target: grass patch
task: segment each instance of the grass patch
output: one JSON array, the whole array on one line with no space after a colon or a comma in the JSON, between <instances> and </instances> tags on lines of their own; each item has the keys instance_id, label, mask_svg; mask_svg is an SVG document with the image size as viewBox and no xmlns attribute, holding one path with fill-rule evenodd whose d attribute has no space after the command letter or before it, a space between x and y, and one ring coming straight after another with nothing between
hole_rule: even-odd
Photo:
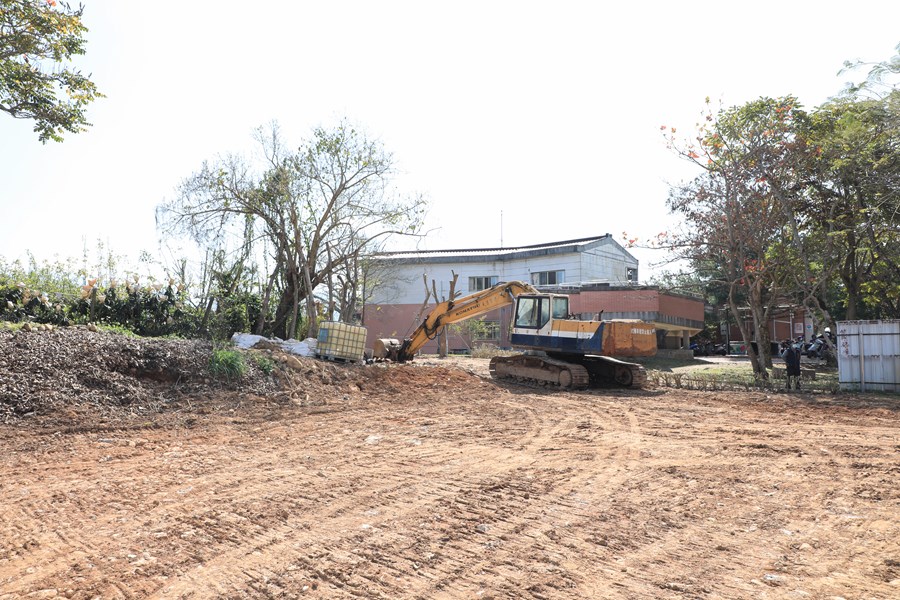
<instances>
[{"instance_id":1,"label":"grass patch","mask_svg":"<svg viewBox=\"0 0 900 600\"><path fill-rule=\"evenodd\" d=\"M674 372L688 369L701 368L707 366L717 366L701 360L693 359L683 359L653 356L655 357L623 358L622 360L637 362L641 364L648 370L652 370L670 372Z\"/></svg>"},{"instance_id":2,"label":"grass patch","mask_svg":"<svg viewBox=\"0 0 900 600\"><path fill-rule=\"evenodd\" d=\"M240 351L228 348L215 348L211 355L209 365L209 370L212 375L218 377L224 377L228 379L239 379L246 373L247 365L243 355Z\"/></svg>"},{"instance_id":3,"label":"grass patch","mask_svg":"<svg viewBox=\"0 0 900 600\"><path fill-rule=\"evenodd\" d=\"M659 368L651 362L644 363L650 381L662 387L702 390L758 390L779 391L785 389L785 379L774 378L774 372L770 370L768 379L757 379L753 374L751 365L747 362L710 364L697 360L695 365L663 365ZM815 379L802 378L801 385L804 391L824 393L835 393L840 389L837 370L820 368L815 368ZM805 370L813 365L804 365Z\"/></svg>"},{"instance_id":4,"label":"grass patch","mask_svg":"<svg viewBox=\"0 0 900 600\"><path fill-rule=\"evenodd\" d=\"M508 356L521 353L513 350L503 350L495 346L488 344L483 344L473 347L470 355L474 358L492 358L496 356Z\"/></svg>"},{"instance_id":5,"label":"grass patch","mask_svg":"<svg viewBox=\"0 0 900 600\"><path fill-rule=\"evenodd\" d=\"M274 372L277 363L272 359L266 356L259 354L253 354L252 356L255 364L262 372L268 376Z\"/></svg>"},{"instance_id":6,"label":"grass patch","mask_svg":"<svg viewBox=\"0 0 900 600\"><path fill-rule=\"evenodd\" d=\"M99 324L99 323L95 325L99 331L114 333L130 337L138 337L138 335L128 328L124 326L115 324Z\"/></svg>"}]
</instances>

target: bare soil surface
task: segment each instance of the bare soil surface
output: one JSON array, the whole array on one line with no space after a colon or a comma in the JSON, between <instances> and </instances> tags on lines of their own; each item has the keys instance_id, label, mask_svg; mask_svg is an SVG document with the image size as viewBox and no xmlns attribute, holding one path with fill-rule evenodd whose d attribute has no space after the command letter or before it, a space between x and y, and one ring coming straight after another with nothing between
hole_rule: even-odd
<instances>
[{"instance_id":1,"label":"bare soil surface","mask_svg":"<svg viewBox=\"0 0 900 600\"><path fill-rule=\"evenodd\" d=\"M488 379L486 359L428 359L405 365L345 365L310 359L282 359L272 377L253 369L244 382L221 382L206 375L209 347L196 342L140 340L74 329L0 335L0 501L0 598L301 598L470 599L801 598L887 599L900 597L900 402L896 396L827 395L603 389L576 393L499 384Z\"/></svg>"}]
</instances>

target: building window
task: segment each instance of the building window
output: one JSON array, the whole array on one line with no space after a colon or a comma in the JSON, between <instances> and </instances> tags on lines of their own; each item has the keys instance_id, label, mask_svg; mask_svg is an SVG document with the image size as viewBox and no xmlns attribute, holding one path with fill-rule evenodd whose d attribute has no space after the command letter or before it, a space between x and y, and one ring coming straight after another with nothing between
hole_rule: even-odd
<instances>
[{"instance_id":1,"label":"building window","mask_svg":"<svg viewBox=\"0 0 900 600\"><path fill-rule=\"evenodd\" d=\"M491 288L498 283L498 276L477 276L475 277L469 277L469 292L475 292Z\"/></svg>"},{"instance_id":2,"label":"building window","mask_svg":"<svg viewBox=\"0 0 900 600\"><path fill-rule=\"evenodd\" d=\"M637 284L638 272L637 268L626 268L626 278L628 282Z\"/></svg>"},{"instance_id":3,"label":"building window","mask_svg":"<svg viewBox=\"0 0 900 600\"><path fill-rule=\"evenodd\" d=\"M474 337L475 341L487 341L496 342L500 340L500 322L493 320L482 320L480 325Z\"/></svg>"},{"instance_id":4,"label":"building window","mask_svg":"<svg viewBox=\"0 0 900 600\"><path fill-rule=\"evenodd\" d=\"M555 285L564 283L565 279L564 275L566 271L561 270L557 271L532 272L531 276L531 281L533 285Z\"/></svg>"}]
</instances>

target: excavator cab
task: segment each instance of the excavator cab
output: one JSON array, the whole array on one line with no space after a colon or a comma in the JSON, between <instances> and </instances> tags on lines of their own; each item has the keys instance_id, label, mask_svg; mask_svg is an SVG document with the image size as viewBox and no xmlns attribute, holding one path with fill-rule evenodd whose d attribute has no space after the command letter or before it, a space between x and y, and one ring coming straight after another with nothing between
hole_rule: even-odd
<instances>
[{"instance_id":1,"label":"excavator cab","mask_svg":"<svg viewBox=\"0 0 900 600\"><path fill-rule=\"evenodd\" d=\"M531 296L518 296L514 322L514 327L539 330L546 326L551 319L566 319L569 314L569 296L547 294Z\"/></svg>"}]
</instances>

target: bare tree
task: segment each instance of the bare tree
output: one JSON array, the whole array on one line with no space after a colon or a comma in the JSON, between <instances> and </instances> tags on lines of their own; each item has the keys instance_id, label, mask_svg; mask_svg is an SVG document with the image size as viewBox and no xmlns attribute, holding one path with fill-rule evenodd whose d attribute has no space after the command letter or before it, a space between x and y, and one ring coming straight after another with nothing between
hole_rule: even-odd
<instances>
[{"instance_id":1,"label":"bare tree","mask_svg":"<svg viewBox=\"0 0 900 600\"><path fill-rule=\"evenodd\" d=\"M297 334L300 323L305 320L307 336L315 336L318 320L313 293L318 287L327 285L340 275L349 286L354 265L379 242L393 235L417 235L426 203L421 196L404 197L393 191L394 162L378 141L371 140L344 121L332 129L316 128L311 138L294 151L287 150L277 125L257 130L256 137L266 161L260 173L240 157L230 156L204 166L180 185L178 197L158 207L158 225L168 234L188 233L201 244L227 246L255 261L264 255L272 268L261 287L263 314L272 314L272 333L286 338ZM256 327L259 334L264 322L262 315Z\"/></svg>"}]
</instances>

